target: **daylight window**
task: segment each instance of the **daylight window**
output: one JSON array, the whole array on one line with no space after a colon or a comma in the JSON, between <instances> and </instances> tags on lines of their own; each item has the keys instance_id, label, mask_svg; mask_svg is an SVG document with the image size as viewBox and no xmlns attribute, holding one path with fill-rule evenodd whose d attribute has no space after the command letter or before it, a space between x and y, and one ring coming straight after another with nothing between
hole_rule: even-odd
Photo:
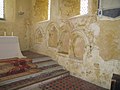
<instances>
[{"instance_id":1,"label":"daylight window","mask_svg":"<svg viewBox=\"0 0 120 90\"><path fill-rule=\"evenodd\" d=\"M88 0L81 0L80 3L80 15L83 15L88 14Z\"/></svg>"},{"instance_id":2,"label":"daylight window","mask_svg":"<svg viewBox=\"0 0 120 90\"><path fill-rule=\"evenodd\" d=\"M48 0L48 20L50 20L50 12L51 0Z\"/></svg>"},{"instance_id":3,"label":"daylight window","mask_svg":"<svg viewBox=\"0 0 120 90\"><path fill-rule=\"evenodd\" d=\"M4 19L4 0L0 0L0 19Z\"/></svg>"}]
</instances>

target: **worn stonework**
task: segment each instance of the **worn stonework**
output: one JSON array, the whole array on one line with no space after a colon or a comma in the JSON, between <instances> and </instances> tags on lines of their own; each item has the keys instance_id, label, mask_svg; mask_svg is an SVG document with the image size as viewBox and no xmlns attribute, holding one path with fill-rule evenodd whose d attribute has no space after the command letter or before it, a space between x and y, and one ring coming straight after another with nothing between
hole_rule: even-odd
<instances>
[{"instance_id":1,"label":"worn stonework","mask_svg":"<svg viewBox=\"0 0 120 90\"><path fill-rule=\"evenodd\" d=\"M48 47L50 47L57 48L58 44L58 33L59 33L56 25L52 22L53 23L51 23L47 26L47 30L48 40Z\"/></svg>"},{"instance_id":2,"label":"worn stonework","mask_svg":"<svg viewBox=\"0 0 120 90\"><path fill-rule=\"evenodd\" d=\"M40 27L38 27L35 31L35 41L36 45L38 42L40 44L43 40L44 35L43 32L44 32L42 28Z\"/></svg>"},{"instance_id":3,"label":"worn stonework","mask_svg":"<svg viewBox=\"0 0 120 90\"><path fill-rule=\"evenodd\" d=\"M68 54L69 50L69 41L71 29L72 27L68 21L61 21L60 25L61 23L59 34L60 35L58 49L60 50L58 51L59 53Z\"/></svg>"},{"instance_id":4,"label":"worn stonework","mask_svg":"<svg viewBox=\"0 0 120 90\"><path fill-rule=\"evenodd\" d=\"M84 39L85 36L81 35L82 34L81 31L74 31L71 36L71 44L70 53L70 57L83 60L83 55L85 52L85 47L86 47Z\"/></svg>"},{"instance_id":5,"label":"worn stonework","mask_svg":"<svg viewBox=\"0 0 120 90\"><path fill-rule=\"evenodd\" d=\"M98 45L100 48L100 55L101 55L103 59L107 60L118 59L120 60L120 48L119 47L120 43L119 45L120 37L120 29L119 31L120 27L120 24L119 26L120 20L115 20L117 21L110 21L112 22L106 21L102 22L104 21L99 21L101 28L100 37L98 37L97 43L98 41Z\"/></svg>"},{"instance_id":6,"label":"worn stonework","mask_svg":"<svg viewBox=\"0 0 120 90\"><path fill-rule=\"evenodd\" d=\"M63 34L60 36L59 45L59 53L68 54L69 42L69 37L70 39L69 34L69 32L65 31L61 33Z\"/></svg>"},{"instance_id":7,"label":"worn stonework","mask_svg":"<svg viewBox=\"0 0 120 90\"><path fill-rule=\"evenodd\" d=\"M114 21L108 20L101 20L97 19L96 13L97 9L96 0L89 0L89 14L85 16L78 16L79 12L79 8L78 4L79 0L52 0L52 7L59 5L55 8L51 8L52 13L51 15L52 19L49 21L41 22L37 23L33 23L33 30L31 30L31 39L30 45L32 50L36 52L50 56L66 69L70 71L72 75L83 79L92 83L109 89L111 84L111 80L113 73L120 74L120 33L119 31L120 27L119 22L120 24L120 20L112 20ZM44 33L44 37L39 44L34 42L34 30L38 27L42 27L43 31L41 29L41 33ZM55 48L51 48L48 46L54 46L55 44ZM48 37L52 34L53 36L55 36L50 38ZM49 28L50 23L54 23L50 26ZM57 40L56 38L53 38L58 36ZM54 43L51 43L53 39ZM56 14L54 16L53 13L54 13ZM55 28L55 32L53 32L54 30Z\"/></svg>"}]
</instances>

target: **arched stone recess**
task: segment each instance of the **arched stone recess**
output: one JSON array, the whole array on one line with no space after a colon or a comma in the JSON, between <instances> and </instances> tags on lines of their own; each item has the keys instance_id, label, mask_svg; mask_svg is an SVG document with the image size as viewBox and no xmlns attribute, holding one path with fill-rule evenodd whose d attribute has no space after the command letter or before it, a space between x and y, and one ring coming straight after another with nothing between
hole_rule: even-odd
<instances>
[{"instance_id":1,"label":"arched stone recess","mask_svg":"<svg viewBox=\"0 0 120 90\"><path fill-rule=\"evenodd\" d=\"M75 59L84 60L86 56L86 54L87 56L90 50L90 48L89 45L90 47L89 41L86 35L83 30L76 29L75 28L71 34L70 47L69 55L70 57Z\"/></svg>"},{"instance_id":2,"label":"arched stone recess","mask_svg":"<svg viewBox=\"0 0 120 90\"><path fill-rule=\"evenodd\" d=\"M47 45L49 48L53 48L57 49L58 45L58 25L53 22L50 22L48 25L46 31L47 29Z\"/></svg>"},{"instance_id":3,"label":"arched stone recess","mask_svg":"<svg viewBox=\"0 0 120 90\"><path fill-rule=\"evenodd\" d=\"M34 34L35 32L35 39L34 39L36 44L41 44L43 42L44 36L44 32L41 26L40 25L37 29L36 27Z\"/></svg>"},{"instance_id":4,"label":"arched stone recess","mask_svg":"<svg viewBox=\"0 0 120 90\"><path fill-rule=\"evenodd\" d=\"M62 54L68 55L69 51L69 46L70 34L71 30L72 32L73 26L69 21L64 21L60 24L61 28L60 26L59 37L59 39L58 52Z\"/></svg>"},{"instance_id":5,"label":"arched stone recess","mask_svg":"<svg viewBox=\"0 0 120 90\"><path fill-rule=\"evenodd\" d=\"M58 46L59 51L57 52L64 54L68 54L69 48L69 41L70 35L68 31L63 31L60 36L59 43L59 48Z\"/></svg>"}]
</instances>

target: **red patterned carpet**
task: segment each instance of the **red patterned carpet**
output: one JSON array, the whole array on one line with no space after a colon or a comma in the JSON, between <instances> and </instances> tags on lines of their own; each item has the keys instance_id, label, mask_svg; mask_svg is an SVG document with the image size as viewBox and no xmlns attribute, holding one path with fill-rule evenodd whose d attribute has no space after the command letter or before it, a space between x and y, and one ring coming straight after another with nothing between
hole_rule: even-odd
<instances>
[{"instance_id":1,"label":"red patterned carpet","mask_svg":"<svg viewBox=\"0 0 120 90\"><path fill-rule=\"evenodd\" d=\"M24 58L22 59L8 59L0 60L0 80L3 76L4 77L16 74L28 71L28 70L33 69L37 67L35 64L33 64L31 59L28 59Z\"/></svg>"},{"instance_id":2,"label":"red patterned carpet","mask_svg":"<svg viewBox=\"0 0 120 90\"><path fill-rule=\"evenodd\" d=\"M51 82L40 86L41 89L44 90L108 90L103 88L90 83L80 79L70 75L67 76L62 78Z\"/></svg>"}]
</instances>

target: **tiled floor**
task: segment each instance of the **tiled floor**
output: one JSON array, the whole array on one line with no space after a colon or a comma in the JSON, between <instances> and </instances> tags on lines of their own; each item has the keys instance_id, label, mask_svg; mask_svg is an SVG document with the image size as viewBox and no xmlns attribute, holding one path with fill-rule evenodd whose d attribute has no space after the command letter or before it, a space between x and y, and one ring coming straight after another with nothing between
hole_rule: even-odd
<instances>
[{"instance_id":1,"label":"tiled floor","mask_svg":"<svg viewBox=\"0 0 120 90\"><path fill-rule=\"evenodd\" d=\"M59 79L46 84L41 86L41 89L44 90L108 90L103 88L90 83L78 78L74 77L70 75L67 76Z\"/></svg>"}]
</instances>

